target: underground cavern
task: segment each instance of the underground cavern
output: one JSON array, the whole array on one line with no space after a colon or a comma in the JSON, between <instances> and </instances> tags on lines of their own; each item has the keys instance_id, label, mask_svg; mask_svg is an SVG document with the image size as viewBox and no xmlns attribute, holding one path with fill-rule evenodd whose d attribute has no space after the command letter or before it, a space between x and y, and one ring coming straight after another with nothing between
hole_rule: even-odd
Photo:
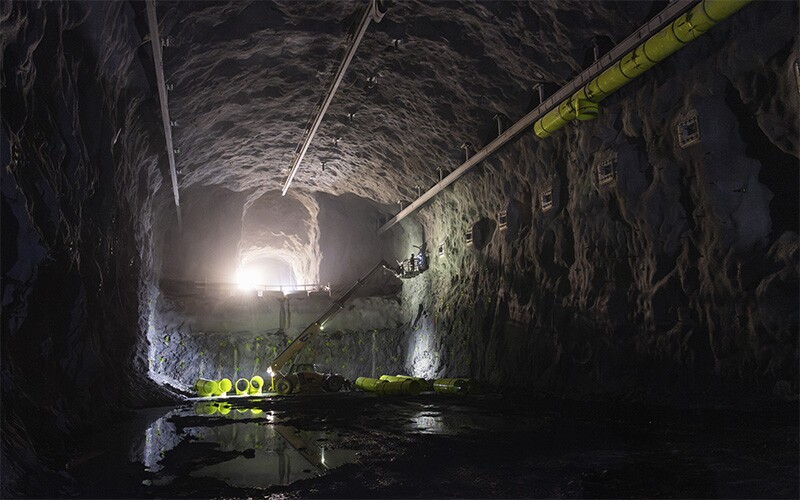
<instances>
[{"instance_id":1,"label":"underground cavern","mask_svg":"<svg viewBox=\"0 0 800 500\"><path fill-rule=\"evenodd\" d=\"M1 2L2 338L0 345L0 498L562 498L796 498L799 494L800 332L800 59L798 2L753 0L595 1L561 0L229 0L68 0L47 2L12 0Z\"/></svg>"}]
</instances>

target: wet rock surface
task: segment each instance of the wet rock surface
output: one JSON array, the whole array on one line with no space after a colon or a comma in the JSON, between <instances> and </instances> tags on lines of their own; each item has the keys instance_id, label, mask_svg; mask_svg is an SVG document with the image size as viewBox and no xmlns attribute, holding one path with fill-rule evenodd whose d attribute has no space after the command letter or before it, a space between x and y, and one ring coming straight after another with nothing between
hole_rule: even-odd
<instances>
[{"instance_id":1,"label":"wet rock surface","mask_svg":"<svg viewBox=\"0 0 800 500\"><path fill-rule=\"evenodd\" d=\"M253 349L259 336L276 349L292 337L276 310L233 318L210 306L205 319L160 288L163 280L227 282L244 263L275 262L277 279L348 285L379 259L404 259L426 248L431 268L409 280L381 279L303 359L365 374L383 369L429 377L470 374L498 391L643 401L673 406L769 408L777 401L798 404L799 261L797 2L755 2L608 99L594 122L571 125L544 142L526 132L380 239L373 232L390 216L464 160L463 143L479 149L497 135L496 114L506 126L539 103L531 84L544 80L546 96L590 64L593 40L604 53L663 7L663 2L394 2L383 21L370 27L287 198L280 196L281 183L361 6L338 0L286 2L158 2L170 94L184 226L179 229L172 199L143 2L1 2L2 121L0 135L2 177L1 496L102 496L223 494L227 485L209 478L178 481L185 492L119 459L147 428L107 427L135 409L174 401L161 375L186 387L201 370L201 353L216 345L213 376L255 371L267 360ZM618 420L635 432L606 455L601 437L615 419L616 406L591 403L540 424L572 444L566 421L588 445L573 463L596 464L567 472L552 440L519 432L547 453L525 456L512 433L500 434L497 447L471 435L425 434L406 425L422 407L390 402L400 421L362 399L327 399L341 416L359 408L370 421L338 422L343 447L371 451L379 469L351 463L320 477L268 490L298 496L462 496L715 496L784 496L790 489L765 464L797 466L797 454L761 455L761 443L796 443L797 429L774 424L773 413L694 412L701 425L688 424L678 411L664 411L681 444L665 470L672 435L653 434L632 409ZM423 417L460 413L459 404L488 417L475 427L510 426L501 415L528 415L527 405L501 400L485 405L460 402ZM249 448L221 451L213 444L191 447L198 467L250 457ZM681 129L694 118L700 141L682 145ZM718 429L752 433L727 448ZM73 472L97 462L110 464L102 474ZM317 433L311 412L294 428ZM482 473L485 463L500 463L508 448L514 461ZM600 427L580 419L593 412L602 416ZM637 477L657 478L652 492ZM418 465L403 456L429 456ZM646 458L643 469L630 456Z\"/></svg>"},{"instance_id":2,"label":"wet rock surface","mask_svg":"<svg viewBox=\"0 0 800 500\"><path fill-rule=\"evenodd\" d=\"M210 411L208 401L142 414L136 424L120 425L139 431L113 434L129 436L130 441L118 440L119 449L79 454L83 461L74 467L76 493L82 496L199 497L235 496L309 498L416 497L764 497L777 498L792 497L798 489L797 415L789 404L754 410L680 410L625 403L578 402L544 398L490 395L456 397L428 394L406 399L382 398L358 392L259 400L229 399Z\"/></svg>"}]
</instances>

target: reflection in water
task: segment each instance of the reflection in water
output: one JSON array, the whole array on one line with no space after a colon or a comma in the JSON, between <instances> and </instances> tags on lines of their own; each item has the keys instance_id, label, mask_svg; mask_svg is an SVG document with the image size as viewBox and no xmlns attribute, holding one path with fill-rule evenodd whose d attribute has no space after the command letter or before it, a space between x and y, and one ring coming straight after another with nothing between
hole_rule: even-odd
<instances>
[{"instance_id":1,"label":"reflection in water","mask_svg":"<svg viewBox=\"0 0 800 500\"><path fill-rule=\"evenodd\" d=\"M176 410L162 417L146 430L143 460L149 471L156 472L162 470L161 459L183 441L185 446L197 447L198 452L207 454L206 460L198 460L198 467L190 472L190 477L208 477L222 480L234 487L264 488L274 485L285 485L297 480L323 475L327 470L358 461L355 451L336 448L337 435L329 432L297 430L293 427L273 424L276 415L256 408L236 408L227 403L198 403L193 412ZM220 418L208 419L209 425L198 424L184 427L180 435L172 421L192 414L205 416L224 417L220 425ZM215 445L213 452L208 453L208 443Z\"/></svg>"},{"instance_id":2,"label":"reflection in water","mask_svg":"<svg viewBox=\"0 0 800 500\"><path fill-rule=\"evenodd\" d=\"M415 413L409 420L409 426L412 431L424 434L456 434L469 431L479 425L484 425L490 422L478 422L478 420L487 420L475 415L451 413L444 414L437 411L422 410Z\"/></svg>"},{"instance_id":3,"label":"reflection in water","mask_svg":"<svg viewBox=\"0 0 800 500\"><path fill-rule=\"evenodd\" d=\"M176 412L172 411L167 414L156 421L146 430L142 461L149 472L158 472L163 468L159 463L160 459L164 456L165 452L174 448L180 441L174 425L167 420Z\"/></svg>"}]
</instances>

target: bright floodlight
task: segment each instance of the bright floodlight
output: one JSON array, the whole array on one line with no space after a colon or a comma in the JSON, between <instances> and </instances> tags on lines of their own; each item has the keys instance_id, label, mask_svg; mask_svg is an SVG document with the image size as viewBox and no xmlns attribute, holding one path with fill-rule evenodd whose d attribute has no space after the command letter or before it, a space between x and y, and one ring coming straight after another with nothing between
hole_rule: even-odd
<instances>
[{"instance_id":1,"label":"bright floodlight","mask_svg":"<svg viewBox=\"0 0 800 500\"><path fill-rule=\"evenodd\" d=\"M259 271L252 268L244 268L237 271L236 280L239 289L244 290L250 290L255 289L257 285L261 283L261 274Z\"/></svg>"}]
</instances>

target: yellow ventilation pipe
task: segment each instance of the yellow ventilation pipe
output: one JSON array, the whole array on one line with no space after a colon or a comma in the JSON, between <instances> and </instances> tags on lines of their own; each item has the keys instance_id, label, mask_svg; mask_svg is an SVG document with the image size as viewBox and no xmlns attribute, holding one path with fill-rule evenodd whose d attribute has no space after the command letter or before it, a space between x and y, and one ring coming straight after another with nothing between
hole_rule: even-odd
<instances>
[{"instance_id":1,"label":"yellow ventilation pipe","mask_svg":"<svg viewBox=\"0 0 800 500\"><path fill-rule=\"evenodd\" d=\"M199 378L195 384L195 388L198 393L200 397L208 397L213 395L219 391L219 385L217 381L203 378Z\"/></svg>"},{"instance_id":2,"label":"yellow ventilation pipe","mask_svg":"<svg viewBox=\"0 0 800 500\"><path fill-rule=\"evenodd\" d=\"M261 394L263 387L264 383L264 379L260 376L256 375L250 379L250 383L249 394Z\"/></svg>"},{"instance_id":3,"label":"yellow ventilation pipe","mask_svg":"<svg viewBox=\"0 0 800 500\"><path fill-rule=\"evenodd\" d=\"M214 394L214 396L219 396L224 395L231 390L232 386L231 380L227 378L224 378L218 381L218 386L217 390Z\"/></svg>"},{"instance_id":4,"label":"yellow ventilation pipe","mask_svg":"<svg viewBox=\"0 0 800 500\"><path fill-rule=\"evenodd\" d=\"M682 15L630 52L625 55L615 64L601 73L563 102L534 123L534 132L540 138L546 138L572 120L589 120L595 118L599 111L597 104L614 92L707 31L748 4L751 0L702 0L686 13Z\"/></svg>"},{"instance_id":5,"label":"yellow ventilation pipe","mask_svg":"<svg viewBox=\"0 0 800 500\"><path fill-rule=\"evenodd\" d=\"M409 381L414 388L413 390L418 394L426 387L418 380L410 377L408 378L386 375L381 375L380 380L391 382L402 382Z\"/></svg>"},{"instance_id":6,"label":"yellow ventilation pipe","mask_svg":"<svg viewBox=\"0 0 800 500\"><path fill-rule=\"evenodd\" d=\"M245 395L249 393L251 388L250 384L250 380L243 378L239 378L234 385L235 391L237 395Z\"/></svg>"}]
</instances>

